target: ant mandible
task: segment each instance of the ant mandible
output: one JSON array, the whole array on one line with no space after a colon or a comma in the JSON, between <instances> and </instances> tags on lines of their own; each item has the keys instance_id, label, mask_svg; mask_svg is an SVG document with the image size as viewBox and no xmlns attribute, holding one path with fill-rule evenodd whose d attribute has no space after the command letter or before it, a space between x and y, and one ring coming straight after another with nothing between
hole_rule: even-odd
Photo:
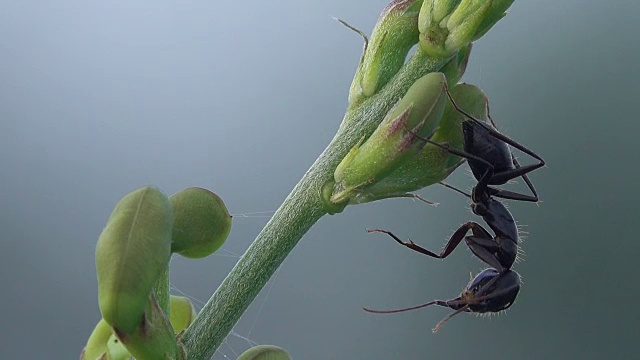
<instances>
[{"instance_id":1,"label":"ant mandible","mask_svg":"<svg viewBox=\"0 0 640 360\"><path fill-rule=\"evenodd\" d=\"M490 124L480 121L458 107L445 85L445 90L453 107L467 118L462 123L464 138L464 152L446 145L434 142L428 139L420 138L451 153L467 159L474 175L478 182L470 195L449 185L441 183L445 186L471 198L473 212L483 218L496 235L492 235L478 223L471 221L464 224L453 234L440 254L429 251L409 240L405 242L387 230L373 229L367 232L381 232L387 234L400 244L413 250L435 258L446 258L463 240L477 257L492 267L484 270L475 277L457 298L445 301L438 300L414 307L404 309L385 311L365 309L366 311L376 313L393 313L417 309L431 305L444 306L456 310L440 322L433 330L437 331L441 325L460 312L473 312L480 313L501 311L511 306L519 291L520 285L520 276L510 269L516 259L518 250L518 231L513 217L503 204L491 197L534 202L538 201L537 192L526 174L545 165L544 160L527 148L498 132L492 119ZM488 185L501 185L517 177L522 177L533 194L528 195L495 188ZM536 164L521 166L510 151L509 144L540 161ZM466 237L469 230L474 234Z\"/></svg>"}]
</instances>

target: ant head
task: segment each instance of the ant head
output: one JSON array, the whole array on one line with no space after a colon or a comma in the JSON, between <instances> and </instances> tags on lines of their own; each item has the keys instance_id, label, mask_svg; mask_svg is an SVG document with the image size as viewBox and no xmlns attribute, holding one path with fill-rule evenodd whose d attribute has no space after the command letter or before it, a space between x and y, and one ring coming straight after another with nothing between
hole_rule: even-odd
<instances>
[{"instance_id":1,"label":"ant head","mask_svg":"<svg viewBox=\"0 0 640 360\"><path fill-rule=\"evenodd\" d=\"M516 272L509 270L500 272L493 268L489 268L482 271L474 278L470 282L459 297L451 300L445 301L438 305L446 306L456 311L443 318L434 328L432 332L437 332L446 322L459 313L466 312L484 313L489 312L498 312L506 309L512 305L514 300L518 293L520 285L520 277Z\"/></svg>"},{"instance_id":2,"label":"ant head","mask_svg":"<svg viewBox=\"0 0 640 360\"><path fill-rule=\"evenodd\" d=\"M520 276L515 271L509 270L500 273L496 269L488 268L479 273L476 277L472 279L457 301L451 301L452 305L468 305L471 312L481 313L490 312L498 312L506 309L512 305L520 289ZM455 309L455 307L449 306Z\"/></svg>"}]
</instances>

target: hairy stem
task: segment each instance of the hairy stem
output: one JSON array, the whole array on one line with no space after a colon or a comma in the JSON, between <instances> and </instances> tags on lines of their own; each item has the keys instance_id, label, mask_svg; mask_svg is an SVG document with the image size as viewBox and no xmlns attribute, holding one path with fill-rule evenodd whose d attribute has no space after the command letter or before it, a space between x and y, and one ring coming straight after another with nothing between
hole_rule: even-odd
<instances>
[{"instance_id":1,"label":"hairy stem","mask_svg":"<svg viewBox=\"0 0 640 360\"><path fill-rule=\"evenodd\" d=\"M159 307L169 316L170 312L170 298L169 291L170 287L169 268L168 264L164 271L156 282L153 289L154 294Z\"/></svg>"},{"instance_id":2,"label":"hairy stem","mask_svg":"<svg viewBox=\"0 0 640 360\"><path fill-rule=\"evenodd\" d=\"M430 72L437 71L448 59L435 59L428 57L419 48L409 61L381 91L357 106L349 108L335 137L302 178L203 308L198 316L181 337L189 360L202 360L210 358L254 299L289 253L306 232L326 213L322 205L320 190L324 183L333 179L334 170L350 149L364 136L369 136L393 105L400 99L415 80Z\"/></svg>"}]
</instances>

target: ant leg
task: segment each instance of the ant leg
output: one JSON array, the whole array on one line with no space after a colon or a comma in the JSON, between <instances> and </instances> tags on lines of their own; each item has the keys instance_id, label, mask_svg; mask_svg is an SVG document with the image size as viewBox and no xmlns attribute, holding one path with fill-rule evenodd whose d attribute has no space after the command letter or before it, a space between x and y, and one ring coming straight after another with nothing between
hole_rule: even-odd
<instances>
[{"instance_id":1,"label":"ant leg","mask_svg":"<svg viewBox=\"0 0 640 360\"><path fill-rule=\"evenodd\" d=\"M459 150L448 145L435 142L427 138L422 137L414 132L410 129L406 128L407 131L417 138L423 141L434 145L454 155L456 155L469 160L473 160L484 164L487 168L487 170L478 181L478 183L475 187L474 192L484 193L489 183L494 177L494 168L493 164L482 158L466 152ZM517 175L513 177L517 177L521 175Z\"/></svg>"},{"instance_id":2,"label":"ant leg","mask_svg":"<svg viewBox=\"0 0 640 360\"><path fill-rule=\"evenodd\" d=\"M465 239L466 244L475 255L485 263L501 272L507 269L501 263L495 254L499 251L499 246L496 242L495 239L488 234L479 236L475 234L476 232L474 228L474 236L467 236Z\"/></svg>"},{"instance_id":3,"label":"ant leg","mask_svg":"<svg viewBox=\"0 0 640 360\"><path fill-rule=\"evenodd\" d=\"M419 195L410 193L405 193L407 194L401 194L394 197L403 198L411 198L416 199L425 203L429 205L435 206L439 205L439 203L433 202L428 200L424 198Z\"/></svg>"},{"instance_id":4,"label":"ant leg","mask_svg":"<svg viewBox=\"0 0 640 360\"><path fill-rule=\"evenodd\" d=\"M500 182L505 182L520 176L522 176L534 195L531 199L535 198L536 200L523 200L526 201L537 201L537 195L535 189L526 175L526 174L535 170L545 165L545 161L538 155L521 144L520 144L501 133L496 130L495 122L494 122L489 113L489 105L486 101L487 116L492 126L488 126L486 122L481 121L460 108L456 103L449 91L447 86L445 83L445 91L453 107L458 111L487 130L494 137L510 145L536 159L540 162L538 163L522 167L512 155L512 160L516 169L501 173L496 173L492 174L492 180L497 180Z\"/></svg>"},{"instance_id":5,"label":"ant leg","mask_svg":"<svg viewBox=\"0 0 640 360\"><path fill-rule=\"evenodd\" d=\"M532 195L528 195L516 192L489 187L486 187L492 196L505 199L523 201L534 202L538 202L538 195L532 183L526 174L542 166L544 164L535 164L522 167L512 155L513 163L515 168L516 169L500 173L494 173L491 180L497 180L500 182L505 182L519 176L523 178Z\"/></svg>"},{"instance_id":6,"label":"ant leg","mask_svg":"<svg viewBox=\"0 0 640 360\"><path fill-rule=\"evenodd\" d=\"M542 167L545 165L545 161L540 161L539 163L523 166L516 167L515 169L498 173L494 173L492 177L492 181L496 183L503 183L518 177L525 177L529 173ZM527 177L526 182L531 190L533 186L529 186L530 182Z\"/></svg>"},{"instance_id":7,"label":"ant leg","mask_svg":"<svg viewBox=\"0 0 640 360\"><path fill-rule=\"evenodd\" d=\"M533 195L531 198L536 200L531 200L537 202L538 200L538 195L534 186L527 175L523 173L522 177L526 184L531 191ZM515 168L519 168L521 167L519 163L512 153L512 162Z\"/></svg>"},{"instance_id":8,"label":"ant leg","mask_svg":"<svg viewBox=\"0 0 640 360\"><path fill-rule=\"evenodd\" d=\"M521 201L534 202L538 202L538 198L537 194L534 196L527 195L520 193L510 191L506 190L497 189L492 187L488 187L491 196L504 199L511 200Z\"/></svg>"},{"instance_id":9,"label":"ant leg","mask_svg":"<svg viewBox=\"0 0 640 360\"><path fill-rule=\"evenodd\" d=\"M487 189L491 196L511 200L523 201L534 202L538 202L539 198L534 186L527 175L525 174L521 176L530 190L533 195L528 195L520 193L507 190L500 189L487 186ZM512 156L513 164L516 169L520 169L521 167L517 160ZM496 177L494 173L494 179Z\"/></svg>"},{"instance_id":10,"label":"ant leg","mask_svg":"<svg viewBox=\"0 0 640 360\"><path fill-rule=\"evenodd\" d=\"M524 146L518 143L501 133L496 130L494 121L492 119L489 114L489 109L488 102L486 103L487 113L493 127L487 125L487 123L480 120L461 109L456 103L449 91L447 84L444 84L445 91L453 107L458 111L467 117L471 120L477 123L488 130L491 135L501 140L523 152L527 154L540 161L541 165L539 166L544 166L545 163L543 159L538 155Z\"/></svg>"},{"instance_id":11,"label":"ant leg","mask_svg":"<svg viewBox=\"0 0 640 360\"><path fill-rule=\"evenodd\" d=\"M523 179L533 195L531 196L505 190L495 189L490 189L493 190L492 195L500 198L512 200L538 202L538 195L536 191L534 186L526 174L521 175L522 179ZM486 102L486 107L487 117L494 129L497 129L496 123L495 123L490 114L490 109L488 99ZM512 163L516 169L521 168L521 166L513 154L511 153Z\"/></svg>"},{"instance_id":12,"label":"ant leg","mask_svg":"<svg viewBox=\"0 0 640 360\"><path fill-rule=\"evenodd\" d=\"M521 151L538 160L538 163L522 166L518 162L512 154L512 162L514 165L515 169L498 173L492 174L492 181L500 183L506 182L517 177L523 177L523 178L534 195L537 199L537 195L535 189L526 175L527 174L545 165L545 161L538 155L524 146L518 143L494 129L492 128L488 128L489 134L494 137Z\"/></svg>"},{"instance_id":13,"label":"ant leg","mask_svg":"<svg viewBox=\"0 0 640 360\"><path fill-rule=\"evenodd\" d=\"M482 163L492 170L493 170L493 165L489 162L482 158L471 154L464 151L459 150L450 146L446 144L442 144L420 136L409 130L415 137L423 141L434 145L454 155L456 155L466 159L477 161Z\"/></svg>"},{"instance_id":14,"label":"ant leg","mask_svg":"<svg viewBox=\"0 0 640 360\"><path fill-rule=\"evenodd\" d=\"M412 250L431 257L442 259L446 258L460 243L465 237L468 231L477 227L481 227L480 225L474 222L467 222L458 228L450 238L441 254L437 254L420 246L409 240L405 242L389 231L380 229L369 229L368 232L379 232L384 233L393 238L398 243Z\"/></svg>"},{"instance_id":15,"label":"ant leg","mask_svg":"<svg viewBox=\"0 0 640 360\"><path fill-rule=\"evenodd\" d=\"M468 113L459 107L453 98L449 90L447 83L445 81L444 85L444 89L446 94L455 110L459 112L468 118L482 125L483 127L488 128L487 124ZM488 104L488 102L485 103Z\"/></svg>"}]
</instances>

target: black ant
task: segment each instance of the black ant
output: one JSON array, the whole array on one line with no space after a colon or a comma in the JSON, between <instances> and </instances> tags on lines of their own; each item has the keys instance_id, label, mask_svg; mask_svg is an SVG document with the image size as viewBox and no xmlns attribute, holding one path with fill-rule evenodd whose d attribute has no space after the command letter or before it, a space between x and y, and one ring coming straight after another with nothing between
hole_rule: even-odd
<instances>
[{"instance_id":1,"label":"black ant","mask_svg":"<svg viewBox=\"0 0 640 360\"><path fill-rule=\"evenodd\" d=\"M478 223L471 221L464 224L455 231L440 254L429 251L409 240L405 242L387 230L373 229L367 232L381 232L387 234L400 244L413 250L429 256L442 259L447 257L463 240L476 256L492 267L484 270L475 277L457 298L445 301L438 300L414 307L404 309L385 311L365 309L366 311L376 313L393 313L417 309L431 305L444 306L456 310L435 326L434 332L453 316L461 312L487 313L505 310L511 306L519 291L520 285L520 276L511 268L516 259L518 250L518 231L513 217L503 204L491 197L535 202L539 199L535 189L526 174L543 166L545 161L536 154L497 131L492 119L490 125L477 119L460 109L454 101L445 84L445 90L454 108L467 117L462 124L464 136L464 151L457 150L447 145L434 142L427 139L421 139L435 145L453 154L467 159L474 175L478 181L470 195L452 186L442 183L445 186L469 197L472 202L471 208L474 214L482 217L495 234L494 237ZM501 185L517 177L523 178L533 195L527 195L495 188L488 185ZM521 166L510 151L508 144L540 160L536 164ZM467 236L469 229L474 235Z\"/></svg>"}]
</instances>

